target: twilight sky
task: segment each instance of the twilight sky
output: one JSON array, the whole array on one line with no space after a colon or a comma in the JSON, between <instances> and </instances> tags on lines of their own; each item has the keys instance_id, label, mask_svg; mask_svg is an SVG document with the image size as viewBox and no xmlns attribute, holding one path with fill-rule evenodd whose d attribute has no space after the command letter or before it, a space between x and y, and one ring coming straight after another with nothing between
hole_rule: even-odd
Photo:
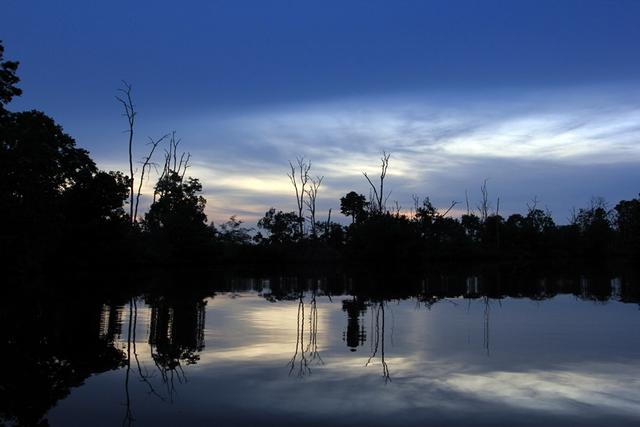
<instances>
[{"instance_id":1,"label":"twilight sky","mask_svg":"<svg viewBox=\"0 0 640 427\"><path fill-rule=\"evenodd\" d=\"M446 207L455 199L463 209L467 189L473 207L479 200L481 182L486 178L491 200L500 197L501 214L523 211L535 195L564 224L572 206L586 206L592 196L604 196L611 203L638 196L640 184L640 0L548 0L339 1L269 0L110 2L4 0L0 33L9 59L19 60L24 95L9 105L12 110L39 108L55 118L93 157L101 168L127 170L126 124L114 96L122 78L131 83L138 112L137 157L144 155L146 139L175 130L193 157L192 175L202 180L210 219L218 223L234 213L251 224L271 206L292 211L296 203L286 174L289 160L301 155L311 160L313 174L326 176L318 198L322 218L330 207L338 218L340 196L351 190L369 194L362 172L377 173L382 149L392 153L387 185L393 191L390 199L409 209L412 195L430 196L437 206Z\"/></svg>"}]
</instances>

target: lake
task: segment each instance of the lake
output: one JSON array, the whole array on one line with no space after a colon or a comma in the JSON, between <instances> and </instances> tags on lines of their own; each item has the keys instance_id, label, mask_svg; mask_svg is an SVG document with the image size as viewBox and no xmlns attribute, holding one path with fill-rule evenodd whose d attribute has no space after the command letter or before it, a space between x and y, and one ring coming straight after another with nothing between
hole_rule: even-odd
<instances>
[{"instance_id":1,"label":"lake","mask_svg":"<svg viewBox=\"0 0 640 427\"><path fill-rule=\"evenodd\" d=\"M577 425L640 425L640 306L636 298L628 296L629 282L619 277L579 277L570 280L532 279L526 291L503 284L499 293L482 278L467 276L444 287L445 280L419 280L406 292L396 294L364 292L348 278L339 292L322 279L270 278L232 278L222 287L197 296L149 294L123 298L77 298L39 299L1 305L3 350L6 356L0 417L7 425L96 426L255 425Z\"/></svg>"}]
</instances>

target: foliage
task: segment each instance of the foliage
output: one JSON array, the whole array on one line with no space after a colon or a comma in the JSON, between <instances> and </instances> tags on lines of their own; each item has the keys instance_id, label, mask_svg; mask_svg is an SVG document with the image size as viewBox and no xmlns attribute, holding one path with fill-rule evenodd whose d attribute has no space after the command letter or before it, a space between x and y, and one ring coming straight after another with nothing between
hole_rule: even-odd
<instances>
[{"instance_id":1,"label":"foliage","mask_svg":"<svg viewBox=\"0 0 640 427\"><path fill-rule=\"evenodd\" d=\"M238 219L236 215L232 215L225 223L221 224L220 229L216 231L216 236L218 240L224 243L229 244L244 245L252 243L251 229L242 226L243 222Z\"/></svg>"},{"instance_id":2,"label":"foliage","mask_svg":"<svg viewBox=\"0 0 640 427\"><path fill-rule=\"evenodd\" d=\"M628 201L626 200L621 201L615 206L616 216L616 224L621 242L625 247L632 250L636 253L640 253L640 199L636 198Z\"/></svg>"},{"instance_id":3,"label":"foliage","mask_svg":"<svg viewBox=\"0 0 640 427\"><path fill-rule=\"evenodd\" d=\"M188 178L185 183L182 177L175 172L172 171L159 180L156 185L155 190L159 197L151 206L145 217L145 228L152 233L163 233L176 236L182 233L197 233L207 231L207 218L204 210L206 203L205 199L197 193L202 192L202 187L198 179Z\"/></svg>"},{"instance_id":4,"label":"foliage","mask_svg":"<svg viewBox=\"0 0 640 427\"><path fill-rule=\"evenodd\" d=\"M15 86L20 80L16 74L19 62L15 61L4 60L4 47L0 39L0 115L4 110L4 106L10 102L14 96L19 96L22 94L22 90Z\"/></svg>"},{"instance_id":5,"label":"foliage","mask_svg":"<svg viewBox=\"0 0 640 427\"><path fill-rule=\"evenodd\" d=\"M343 196L340 200L341 213L352 218L352 223L359 223L365 220L367 216L367 212L368 204L364 195L359 194L354 191L352 191Z\"/></svg>"},{"instance_id":6,"label":"foliage","mask_svg":"<svg viewBox=\"0 0 640 427\"><path fill-rule=\"evenodd\" d=\"M37 111L14 113L8 112L0 117L0 201L3 208L0 214L0 244L11 248L12 263L23 268L51 263L62 266L60 258L65 257L65 262L70 261L72 256L77 257L76 262L97 255L99 251L89 251L85 249L96 245L96 239L108 238L110 242L127 231L119 225L126 221L122 205L128 194L127 179L120 173L99 171L86 150L77 147L75 142L53 119ZM108 248L107 241L102 240L100 248Z\"/></svg>"},{"instance_id":7,"label":"foliage","mask_svg":"<svg viewBox=\"0 0 640 427\"><path fill-rule=\"evenodd\" d=\"M612 226L613 220L613 213L602 198L593 198L590 207L580 209L572 222L580 231L582 238L582 245L586 254L593 255L600 255L607 250L612 240L613 234L613 230Z\"/></svg>"},{"instance_id":8,"label":"foliage","mask_svg":"<svg viewBox=\"0 0 640 427\"><path fill-rule=\"evenodd\" d=\"M300 217L294 212L289 212L285 213L281 211L276 212L276 208L270 208L265 214L263 218L259 220L258 227L268 232L269 236L264 241L271 243L281 244L291 243L296 241L300 238L299 227Z\"/></svg>"}]
</instances>

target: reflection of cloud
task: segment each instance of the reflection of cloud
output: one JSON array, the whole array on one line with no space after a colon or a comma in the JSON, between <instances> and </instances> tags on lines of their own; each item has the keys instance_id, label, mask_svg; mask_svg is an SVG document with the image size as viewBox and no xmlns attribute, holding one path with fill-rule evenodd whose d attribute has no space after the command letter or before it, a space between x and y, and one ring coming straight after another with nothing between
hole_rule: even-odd
<instances>
[{"instance_id":1,"label":"reflection of cloud","mask_svg":"<svg viewBox=\"0 0 640 427\"><path fill-rule=\"evenodd\" d=\"M203 365L222 361L247 362L257 359L264 361L287 361L292 355L295 349L298 323L298 302L291 302L279 304L267 304L262 297L251 295L233 300L236 312L239 304L247 308L240 311L241 315L229 313L225 317L230 321L233 328L242 331L238 342L232 341L223 346L218 346L215 350L203 352L199 364ZM322 350L324 344L322 339L327 328L326 323L327 310L323 303L318 303L317 307L318 319L318 330L323 332L319 334L318 345L318 350ZM305 339L308 339L309 320L309 298L305 298ZM217 309L225 309L224 304L230 304L222 298L211 300L211 307Z\"/></svg>"},{"instance_id":2,"label":"reflection of cloud","mask_svg":"<svg viewBox=\"0 0 640 427\"><path fill-rule=\"evenodd\" d=\"M438 304L428 311L417 309L413 301L402 301L389 312L386 334L386 358L393 381L384 383L379 357L366 367L367 352L350 353L340 336L347 319L341 304L324 297L318 299L318 334L324 364L314 363L312 374L301 379L289 376L286 363L294 353L298 321L297 301L268 302L253 291L230 294L221 293L206 302L205 346L197 364L184 367L188 378L195 380L180 387L184 402L195 415L200 411L210 417L218 410L234 414L236 423L248 417L270 414L290 423L293 416L334 425L347 418L356 425L392 420L394 424L423 425L428 420L439 425L466 425L471 417L481 425L522 421L524 416L531 425L556 425L588 420L588 425L600 425L603 418L614 418L613 425L635 425L640 417L640 368L635 363L635 341L618 341L629 338L623 333L617 335L611 329L637 318L633 307L620 305L594 306L569 298L557 298L545 303L545 312L538 312L538 305L527 300L509 299L494 315L496 342L504 342L494 358L487 358L467 342L467 326L477 322L482 313L478 306ZM154 371L147 344L148 308L139 310L138 348L144 368ZM537 332L551 348L534 356L530 349L540 347L534 339ZM557 316L565 318L568 306L574 319L573 325L558 329ZM561 340L548 342L550 327ZM362 324L370 325L369 311ZM556 349L551 346L553 342L561 343ZM614 311L624 317L611 316ZM591 325L599 326L589 333Z\"/></svg>"},{"instance_id":3,"label":"reflection of cloud","mask_svg":"<svg viewBox=\"0 0 640 427\"><path fill-rule=\"evenodd\" d=\"M306 415L321 416L329 412L337 416L359 413L386 416L414 411L448 417L480 416L487 420L495 420L497 413L509 419L526 414L533 417L575 417L587 412L591 415L614 415L635 419L640 418L640 370L631 364L617 361L606 362L574 361L570 356L561 367L555 361L548 370L539 360L530 360L531 367L510 365L511 371L500 370L499 365L486 360L462 359L454 352L438 358L438 351L424 349L424 344L392 345L388 339L387 358L393 382L387 384L382 380L379 360L365 368L366 354L342 353L344 342L332 342L329 332L345 320L339 304L319 304L324 363L321 374L308 377L311 387L299 387L297 381L289 381L282 363L290 356L297 320L297 304L293 302L269 304L255 297L236 298L232 304L218 297L207 309L217 313L215 324L221 323L240 333L242 345L232 342L207 345L198 369L216 369L216 379L229 382L229 399L234 399L231 387L239 394L245 393L243 383L237 383L239 377L260 378L259 398L251 401L267 408L276 406L289 414L298 414L302 407ZM425 312L396 309L395 317L398 322L407 321L417 329L410 334L424 332L425 325L438 325L432 322L425 322ZM398 340L403 341L403 333L396 330ZM303 403L314 401L312 408ZM406 420L416 421L419 417Z\"/></svg>"},{"instance_id":4,"label":"reflection of cloud","mask_svg":"<svg viewBox=\"0 0 640 427\"><path fill-rule=\"evenodd\" d=\"M502 372L491 372L479 374L454 374L443 382L457 392L473 395L476 399L534 410L558 412L581 413L586 405L602 408L615 413L623 412L640 417L640 381L637 376L629 373L629 366L619 366L617 372L611 372L612 366L592 367L588 370L564 371Z\"/></svg>"}]
</instances>

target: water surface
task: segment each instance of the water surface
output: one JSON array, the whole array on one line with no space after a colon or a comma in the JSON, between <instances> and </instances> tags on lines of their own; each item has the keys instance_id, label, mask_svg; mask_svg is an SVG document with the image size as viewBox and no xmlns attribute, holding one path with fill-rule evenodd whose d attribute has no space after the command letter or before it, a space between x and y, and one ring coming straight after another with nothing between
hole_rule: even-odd
<instances>
[{"instance_id":1,"label":"water surface","mask_svg":"<svg viewBox=\"0 0 640 427\"><path fill-rule=\"evenodd\" d=\"M206 298L142 296L122 301L73 302L59 307L43 306L33 311L42 317L33 324L25 320L3 331L6 346L14 360L4 389L13 396L3 410L6 420L36 418L53 426L176 425L300 425L540 425L638 425L640 419L640 312L636 303L623 302L615 293L617 283L612 279L612 293L605 299L564 293L544 298L487 297L477 293L472 281L463 295L436 298L414 297L391 299L346 295L330 295L320 289L273 294L267 282L255 282L236 291L218 292Z\"/></svg>"}]
</instances>

